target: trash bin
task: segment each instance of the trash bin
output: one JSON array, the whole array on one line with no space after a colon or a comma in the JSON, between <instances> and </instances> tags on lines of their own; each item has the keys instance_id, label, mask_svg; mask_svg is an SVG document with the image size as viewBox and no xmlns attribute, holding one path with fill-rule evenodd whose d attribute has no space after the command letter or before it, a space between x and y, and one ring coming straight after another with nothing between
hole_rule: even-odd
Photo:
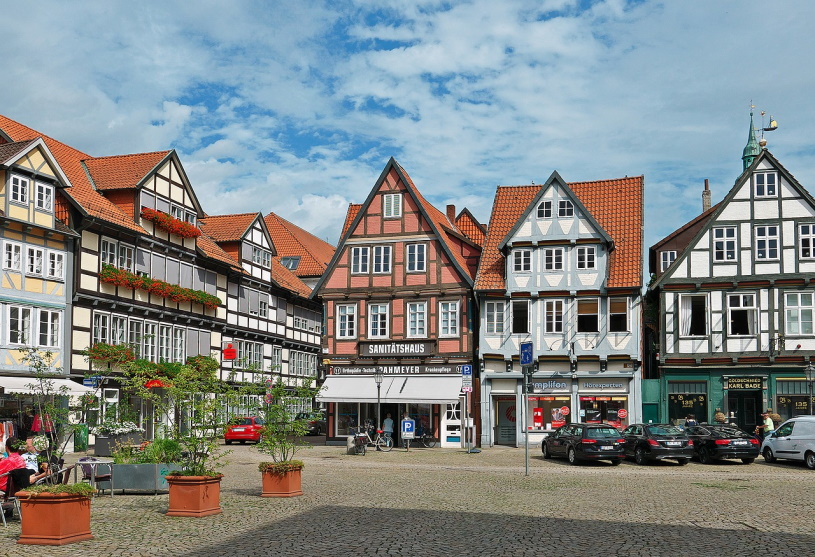
<instances>
[{"instance_id":1,"label":"trash bin","mask_svg":"<svg viewBox=\"0 0 815 557\"><path fill-rule=\"evenodd\" d=\"M88 440L89 430L87 424L78 424L75 430L74 435L74 452L82 452L87 451L88 447Z\"/></svg>"}]
</instances>

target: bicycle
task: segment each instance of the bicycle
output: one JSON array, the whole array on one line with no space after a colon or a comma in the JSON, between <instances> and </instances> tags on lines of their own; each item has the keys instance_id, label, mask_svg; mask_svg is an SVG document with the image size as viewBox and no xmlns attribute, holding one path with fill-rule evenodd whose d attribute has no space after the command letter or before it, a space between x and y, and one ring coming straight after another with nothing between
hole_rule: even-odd
<instances>
[{"instance_id":1,"label":"bicycle","mask_svg":"<svg viewBox=\"0 0 815 557\"><path fill-rule=\"evenodd\" d=\"M421 443L423 447L427 448L431 448L435 447L437 443L437 439L431 434L426 432L425 428L420 426L416 431L413 441ZM403 445L407 447L407 443L411 440L403 440Z\"/></svg>"},{"instance_id":2,"label":"bicycle","mask_svg":"<svg viewBox=\"0 0 815 557\"><path fill-rule=\"evenodd\" d=\"M369 439L369 444L375 446L377 450L387 452L392 450L394 444L392 438L388 435L384 434L384 431L380 429L376 429L376 437L371 439L371 434L374 430L373 425L368 425L366 433Z\"/></svg>"},{"instance_id":3,"label":"bicycle","mask_svg":"<svg viewBox=\"0 0 815 557\"><path fill-rule=\"evenodd\" d=\"M379 450L387 452L393 449L393 441L391 437L383 434L383 430L377 430L377 434L375 438L371 437L372 428L367 428L362 427L358 428L351 428L351 431L354 436L355 453L365 455L367 450L367 445L373 445Z\"/></svg>"}]
</instances>

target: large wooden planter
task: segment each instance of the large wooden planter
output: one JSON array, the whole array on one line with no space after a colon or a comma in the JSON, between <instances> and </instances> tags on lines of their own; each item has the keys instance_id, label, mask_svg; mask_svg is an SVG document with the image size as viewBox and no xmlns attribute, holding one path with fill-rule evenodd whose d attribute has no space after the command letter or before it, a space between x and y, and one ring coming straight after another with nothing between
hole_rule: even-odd
<instances>
[{"instance_id":1,"label":"large wooden planter","mask_svg":"<svg viewBox=\"0 0 815 557\"><path fill-rule=\"evenodd\" d=\"M38 493L29 498L26 492L22 491L17 493L21 506L21 536L18 541L19 544L52 545L62 545L92 539L90 529L91 499L85 495L66 494Z\"/></svg>"},{"instance_id":2,"label":"large wooden planter","mask_svg":"<svg viewBox=\"0 0 815 557\"><path fill-rule=\"evenodd\" d=\"M303 495L301 484L301 470L297 469L281 473L276 473L269 471L262 472L262 497L293 497Z\"/></svg>"},{"instance_id":3,"label":"large wooden planter","mask_svg":"<svg viewBox=\"0 0 815 557\"><path fill-rule=\"evenodd\" d=\"M222 513L220 505L220 483L223 476L182 476L170 475L165 477L169 485L169 508L166 516L201 517Z\"/></svg>"}]
</instances>

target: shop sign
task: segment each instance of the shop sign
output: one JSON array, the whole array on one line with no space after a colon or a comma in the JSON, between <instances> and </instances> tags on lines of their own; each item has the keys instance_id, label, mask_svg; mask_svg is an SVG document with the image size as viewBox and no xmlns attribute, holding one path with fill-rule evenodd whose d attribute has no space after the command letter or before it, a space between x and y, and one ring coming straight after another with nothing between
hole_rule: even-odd
<instances>
[{"instance_id":1,"label":"shop sign","mask_svg":"<svg viewBox=\"0 0 815 557\"><path fill-rule=\"evenodd\" d=\"M732 390L760 390L763 388L762 377L756 376L751 377L730 377L726 379L726 384L725 388Z\"/></svg>"},{"instance_id":2,"label":"shop sign","mask_svg":"<svg viewBox=\"0 0 815 557\"><path fill-rule=\"evenodd\" d=\"M330 373L334 375L373 375L377 369L381 369L385 375L404 375L427 374L460 374L460 366L440 364L436 365L417 365L383 365L377 366L373 365L361 366L331 366Z\"/></svg>"},{"instance_id":3,"label":"shop sign","mask_svg":"<svg viewBox=\"0 0 815 557\"><path fill-rule=\"evenodd\" d=\"M628 414L627 410L623 409L625 408L620 408L619 410L618 408L617 414L619 418L623 419L627 418Z\"/></svg>"},{"instance_id":4,"label":"shop sign","mask_svg":"<svg viewBox=\"0 0 815 557\"><path fill-rule=\"evenodd\" d=\"M554 380L548 380L546 381L536 381L532 383L533 392L538 394L552 392L569 392L570 388L570 384L566 381Z\"/></svg>"},{"instance_id":5,"label":"shop sign","mask_svg":"<svg viewBox=\"0 0 815 557\"><path fill-rule=\"evenodd\" d=\"M402 357L415 356L423 356L425 357L434 355L435 349L435 343L432 341L414 341L410 342L359 342L359 353L360 357L379 357L398 356Z\"/></svg>"},{"instance_id":6,"label":"shop sign","mask_svg":"<svg viewBox=\"0 0 815 557\"><path fill-rule=\"evenodd\" d=\"M628 380L620 379L607 379L603 380L587 379L579 380L579 386L580 390L590 391L619 392L628 392Z\"/></svg>"},{"instance_id":7,"label":"shop sign","mask_svg":"<svg viewBox=\"0 0 815 557\"><path fill-rule=\"evenodd\" d=\"M578 398L581 400L579 401L594 401L595 399L595 397L586 396L582 396Z\"/></svg>"}]
</instances>

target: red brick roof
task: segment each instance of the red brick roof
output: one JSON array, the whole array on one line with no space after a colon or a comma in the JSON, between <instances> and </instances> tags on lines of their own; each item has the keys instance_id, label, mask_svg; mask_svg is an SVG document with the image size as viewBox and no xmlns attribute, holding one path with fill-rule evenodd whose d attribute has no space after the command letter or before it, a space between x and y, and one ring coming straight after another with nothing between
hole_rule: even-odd
<instances>
[{"instance_id":1,"label":"red brick roof","mask_svg":"<svg viewBox=\"0 0 815 557\"><path fill-rule=\"evenodd\" d=\"M305 298L311 296L312 290L288 269L280 263L279 258L276 257L272 259L272 279L281 286L295 292Z\"/></svg>"},{"instance_id":2,"label":"red brick roof","mask_svg":"<svg viewBox=\"0 0 815 557\"><path fill-rule=\"evenodd\" d=\"M465 208L460 213L456 219L456 227L465 235L478 245L483 247L486 236L485 227L479 223L475 217Z\"/></svg>"},{"instance_id":3,"label":"red brick roof","mask_svg":"<svg viewBox=\"0 0 815 557\"><path fill-rule=\"evenodd\" d=\"M211 238L205 234L203 234L197 238L196 243L197 249L206 256L223 263L227 264L236 270L243 270L238 266L238 262L226 252Z\"/></svg>"},{"instance_id":4,"label":"red brick roof","mask_svg":"<svg viewBox=\"0 0 815 557\"><path fill-rule=\"evenodd\" d=\"M260 213L245 213L239 214L209 216L199 220L199 224L202 231L217 242L225 242L240 241L246 233L249 228L260 215Z\"/></svg>"},{"instance_id":5,"label":"red brick roof","mask_svg":"<svg viewBox=\"0 0 815 557\"><path fill-rule=\"evenodd\" d=\"M8 160L16 156L16 155L24 153L28 147L34 143L36 139L24 141L7 143L0 145L0 163Z\"/></svg>"},{"instance_id":6,"label":"red brick roof","mask_svg":"<svg viewBox=\"0 0 815 557\"><path fill-rule=\"evenodd\" d=\"M613 238L615 249L610 253L608 288L637 287L642 284L642 237L644 176L608 180L573 183L568 183L569 188L573 191L598 223ZM528 186L501 186L497 188L485 244L474 287L478 290L505 290L505 256L497 249L499 245L527 210L543 186L532 185Z\"/></svg>"},{"instance_id":7,"label":"red brick roof","mask_svg":"<svg viewBox=\"0 0 815 557\"><path fill-rule=\"evenodd\" d=\"M159 152L122 155L95 158L84 161L86 167L97 190L105 190L135 188L142 179L147 175L169 155L172 151L157 151Z\"/></svg>"},{"instance_id":8,"label":"red brick roof","mask_svg":"<svg viewBox=\"0 0 815 557\"><path fill-rule=\"evenodd\" d=\"M279 257L301 257L298 267L291 272L298 277L310 277L323 275L335 252L335 247L276 214L272 212L265 217L266 224Z\"/></svg>"}]
</instances>

